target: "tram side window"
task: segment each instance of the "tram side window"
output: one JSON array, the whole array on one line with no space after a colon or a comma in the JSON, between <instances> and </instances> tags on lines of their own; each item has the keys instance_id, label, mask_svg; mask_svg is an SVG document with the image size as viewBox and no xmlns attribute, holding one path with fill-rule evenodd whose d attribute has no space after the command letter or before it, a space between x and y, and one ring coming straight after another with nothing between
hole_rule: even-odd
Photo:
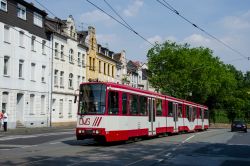
<instances>
[{"instance_id":1,"label":"tram side window","mask_svg":"<svg viewBox=\"0 0 250 166\"><path fill-rule=\"evenodd\" d=\"M110 111L107 113L112 114L118 114L119 112L119 97L118 92L110 91L109 94L108 98L109 100L108 109L109 107L108 111Z\"/></svg>"},{"instance_id":2,"label":"tram side window","mask_svg":"<svg viewBox=\"0 0 250 166\"><path fill-rule=\"evenodd\" d=\"M193 107L189 107L189 114L188 119L190 122L193 121Z\"/></svg>"},{"instance_id":3,"label":"tram side window","mask_svg":"<svg viewBox=\"0 0 250 166\"><path fill-rule=\"evenodd\" d=\"M204 119L208 119L209 118L209 114L208 110L204 110Z\"/></svg>"},{"instance_id":4,"label":"tram side window","mask_svg":"<svg viewBox=\"0 0 250 166\"><path fill-rule=\"evenodd\" d=\"M168 101L168 116L172 117L173 115L173 102Z\"/></svg>"},{"instance_id":5,"label":"tram side window","mask_svg":"<svg viewBox=\"0 0 250 166\"><path fill-rule=\"evenodd\" d=\"M147 115L147 97L142 96L138 97L141 99L139 99L140 101L140 115Z\"/></svg>"},{"instance_id":6,"label":"tram side window","mask_svg":"<svg viewBox=\"0 0 250 166\"><path fill-rule=\"evenodd\" d=\"M189 120L189 108L190 110L189 106L186 106L186 116Z\"/></svg>"},{"instance_id":7,"label":"tram side window","mask_svg":"<svg viewBox=\"0 0 250 166\"><path fill-rule=\"evenodd\" d=\"M128 94L124 93L122 95L122 114L125 115L127 114L127 95Z\"/></svg>"},{"instance_id":8,"label":"tram side window","mask_svg":"<svg viewBox=\"0 0 250 166\"><path fill-rule=\"evenodd\" d=\"M193 109L193 122L197 117L197 108L195 106Z\"/></svg>"},{"instance_id":9,"label":"tram side window","mask_svg":"<svg viewBox=\"0 0 250 166\"><path fill-rule=\"evenodd\" d=\"M182 118L182 104L178 104L178 117Z\"/></svg>"},{"instance_id":10,"label":"tram side window","mask_svg":"<svg viewBox=\"0 0 250 166\"><path fill-rule=\"evenodd\" d=\"M138 96L136 95L131 95L130 98L130 103L129 101L130 105L130 111L131 115L138 115Z\"/></svg>"},{"instance_id":11,"label":"tram side window","mask_svg":"<svg viewBox=\"0 0 250 166\"><path fill-rule=\"evenodd\" d=\"M158 116L162 116L162 100L158 99L156 99L156 115Z\"/></svg>"},{"instance_id":12,"label":"tram side window","mask_svg":"<svg viewBox=\"0 0 250 166\"><path fill-rule=\"evenodd\" d=\"M198 118L201 119L202 117L201 118L202 113L202 109L199 108L198 114Z\"/></svg>"}]
</instances>

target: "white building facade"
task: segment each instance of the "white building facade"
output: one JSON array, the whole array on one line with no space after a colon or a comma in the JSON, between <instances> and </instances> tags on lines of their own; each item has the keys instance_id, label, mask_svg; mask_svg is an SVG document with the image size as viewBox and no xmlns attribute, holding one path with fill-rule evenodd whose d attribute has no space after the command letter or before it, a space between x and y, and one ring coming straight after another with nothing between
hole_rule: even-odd
<instances>
[{"instance_id":1,"label":"white building facade","mask_svg":"<svg viewBox=\"0 0 250 166\"><path fill-rule=\"evenodd\" d=\"M24 1L7 0L2 2L7 4L5 5L4 9L1 3L0 12L0 104L0 111L8 113L8 128L25 127L44 127L49 125L50 118L49 120L50 82L50 76L51 64L50 66L51 53L50 49L51 45L45 32L44 25L44 20L47 14L30 4Z\"/></svg>"},{"instance_id":2,"label":"white building facade","mask_svg":"<svg viewBox=\"0 0 250 166\"><path fill-rule=\"evenodd\" d=\"M76 31L74 20L72 16L68 16L67 20L51 19L47 19L47 23L46 23L52 34L53 52L53 62L52 69L53 73L52 82L52 94L51 117L51 121L52 125L70 122L76 122L77 113L78 105L74 101L75 96L78 92L80 83L86 81L86 68L85 61L86 63L87 47L83 43L78 42L78 35Z\"/></svg>"}]
</instances>

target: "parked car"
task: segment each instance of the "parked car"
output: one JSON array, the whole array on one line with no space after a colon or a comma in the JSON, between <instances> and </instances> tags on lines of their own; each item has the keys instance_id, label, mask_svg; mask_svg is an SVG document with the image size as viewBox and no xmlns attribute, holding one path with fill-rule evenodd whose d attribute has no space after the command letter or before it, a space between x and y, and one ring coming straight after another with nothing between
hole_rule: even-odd
<instances>
[{"instance_id":1,"label":"parked car","mask_svg":"<svg viewBox=\"0 0 250 166\"><path fill-rule=\"evenodd\" d=\"M231 125L231 129L232 133L234 131L242 131L247 132L247 124L245 122L241 121L234 121Z\"/></svg>"}]
</instances>

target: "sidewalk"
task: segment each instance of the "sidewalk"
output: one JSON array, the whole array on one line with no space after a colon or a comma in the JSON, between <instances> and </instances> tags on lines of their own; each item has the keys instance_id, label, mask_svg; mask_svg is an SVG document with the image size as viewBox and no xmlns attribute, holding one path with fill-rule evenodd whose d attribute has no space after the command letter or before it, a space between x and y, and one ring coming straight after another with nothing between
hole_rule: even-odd
<instances>
[{"instance_id":1,"label":"sidewalk","mask_svg":"<svg viewBox=\"0 0 250 166\"><path fill-rule=\"evenodd\" d=\"M68 131L72 130L72 133L75 132L75 124L74 126L72 125L66 125L68 126L63 126L49 127L45 127L29 128L20 128L12 129L8 129L7 132L4 132L2 128L0 131L0 137L10 136L15 135L27 135L38 134L45 133L58 132L67 130Z\"/></svg>"}]
</instances>

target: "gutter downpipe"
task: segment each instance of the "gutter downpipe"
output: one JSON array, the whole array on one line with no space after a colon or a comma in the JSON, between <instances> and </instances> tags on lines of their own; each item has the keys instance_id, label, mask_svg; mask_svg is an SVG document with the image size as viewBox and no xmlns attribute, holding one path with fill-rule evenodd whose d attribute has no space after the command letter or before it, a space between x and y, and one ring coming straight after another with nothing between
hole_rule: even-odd
<instances>
[{"instance_id":1,"label":"gutter downpipe","mask_svg":"<svg viewBox=\"0 0 250 166\"><path fill-rule=\"evenodd\" d=\"M53 49L54 51L53 46L54 46L53 43L54 37L53 39L54 33L54 31L51 36L52 47L50 48L52 48L51 51L52 52L51 57L51 83L50 92L51 90L50 97L50 107L49 112L50 110L49 114L50 112L49 119L50 127L52 127L52 108L53 100L52 96L53 90L53 66L54 54Z\"/></svg>"}]
</instances>

